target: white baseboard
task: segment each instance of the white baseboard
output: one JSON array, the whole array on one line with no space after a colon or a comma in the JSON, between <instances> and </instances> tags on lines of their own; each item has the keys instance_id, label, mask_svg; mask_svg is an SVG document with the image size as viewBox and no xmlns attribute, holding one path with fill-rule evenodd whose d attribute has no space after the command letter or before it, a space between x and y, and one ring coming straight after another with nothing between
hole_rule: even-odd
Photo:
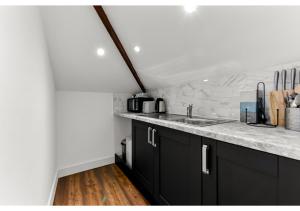
<instances>
[{"instance_id":1,"label":"white baseboard","mask_svg":"<svg viewBox=\"0 0 300 211\"><path fill-rule=\"evenodd\" d=\"M109 156L111 157L103 157L98 159L80 163L69 166L58 170L58 178L59 178L77 173L95 168L96 168L111 164L115 162L114 156Z\"/></svg>"},{"instance_id":2,"label":"white baseboard","mask_svg":"<svg viewBox=\"0 0 300 211\"><path fill-rule=\"evenodd\" d=\"M58 179L58 171L56 171L55 176L54 176L51 188L49 197L47 205L51 206L51 204L52 206L54 201L56 190Z\"/></svg>"}]
</instances>

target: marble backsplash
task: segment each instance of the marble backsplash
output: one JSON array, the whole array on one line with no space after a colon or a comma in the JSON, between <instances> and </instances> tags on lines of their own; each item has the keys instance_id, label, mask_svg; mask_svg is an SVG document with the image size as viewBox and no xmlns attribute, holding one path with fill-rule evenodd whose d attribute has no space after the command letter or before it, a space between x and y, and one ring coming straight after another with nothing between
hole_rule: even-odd
<instances>
[{"instance_id":1,"label":"marble backsplash","mask_svg":"<svg viewBox=\"0 0 300 211\"><path fill-rule=\"evenodd\" d=\"M127 110L127 99L131 97L133 95L129 93L114 93L113 96L113 112L116 113L126 112Z\"/></svg>"},{"instance_id":2,"label":"marble backsplash","mask_svg":"<svg viewBox=\"0 0 300 211\"><path fill-rule=\"evenodd\" d=\"M297 85L299 82L299 78L300 62L296 62L287 64L275 66L255 71L249 71L245 72L241 71L227 71L206 79L209 81L204 82L204 80L192 80L182 84L164 88L150 90L151 95L156 98L160 97L165 99L168 113L181 114L186 115L186 108L189 104L193 104L193 115L213 118L216 117L240 120L240 100L244 97L240 95L246 92L253 92L254 94L253 98L255 98L255 94L256 86L259 81L263 81L266 85L266 99L268 99L268 94L273 88L273 75L276 70L288 69L288 74L287 81L289 81L289 69L296 67L297 69ZM289 83L287 83L287 87L289 87ZM281 83L278 87L281 88ZM268 100L267 101L267 108L268 106Z\"/></svg>"},{"instance_id":3,"label":"marble backsplash","mask_svg":"<svg viewBox=\"0 0 300 211\"><path fill-rule=\"evenodd\" d=\"M206 82L202 79L190 80L180 84L162 88L148 90L148 92L152 97L157 98L159 97L165 99L168 113L179 114L186 115L186 108L189 104L193 104L193 115L214 118L225 118L239 120L240 118L240 101L244 97L240 95L246 92L253 92L255 96L256 85L259 81L263 81L266 85L266 99L268 99L268 92L273 89L273 79L274 71L279 70L286 69L288 70L287 87L289 87L289 69L296 67L297 69L297 77L296 84L299 84L299 79L300 61L288 64L278 65L258 70L248 71L226 70L219 73L208 76ZM114 113L126 111L126 107L127 99L133 94L127 93L116 93L114 96ZM281 89L281 83L278 88Z\"/></svg>"}]
</instances>

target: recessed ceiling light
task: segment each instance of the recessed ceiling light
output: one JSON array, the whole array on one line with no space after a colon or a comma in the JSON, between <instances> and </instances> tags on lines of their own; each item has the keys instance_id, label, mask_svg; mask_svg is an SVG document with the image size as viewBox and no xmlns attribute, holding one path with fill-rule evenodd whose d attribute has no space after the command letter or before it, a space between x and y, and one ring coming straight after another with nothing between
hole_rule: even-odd
<instances>
[{"instance_id":1,"label":"recessed ceiling light","mask_svg":"<svg viewBox=\"0 0 300 211\"><path fill-rule=\"evenodd\" d=\"M208 82L208 79L205 79L202 81L207 82Z\"/></svg>"},{"instance_id":2,"label":"recessed ceiling light","mask_svg":"<svg viewBox=\"0 0 300 211\"><path fill-rule=\"evenodd\" d=\"M187 13L192 13L196 11L197 7L196 5L186 5L185 4L184 9Z\"/></svg>"},{"instance_id":3,"label":"recessed ceiling light","mask_svg":"<svg viewBox=\"0 0 300 211\"><path fill-rule=\"evenodd\" d=\"M140 47L139 46L135 46L134 49L136 52L140 52Z\"/></svg>"},{"instance_id":4,"label":"recessed ceiling light","mask_svg":"<svg viewBox=\"0 0 300 211\"><path fill-rule=\"evenodd\" d=\"M100 56L104 56L105 52L106 51L102 48L98 48L97 51L97 55Z\"/></svg>"}]
</instances>

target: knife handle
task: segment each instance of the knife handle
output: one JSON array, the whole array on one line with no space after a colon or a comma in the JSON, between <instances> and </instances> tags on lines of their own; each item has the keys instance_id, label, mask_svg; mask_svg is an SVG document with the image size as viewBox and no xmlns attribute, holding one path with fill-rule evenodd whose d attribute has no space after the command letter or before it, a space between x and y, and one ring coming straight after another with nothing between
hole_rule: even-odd
<instances>
[{"instance_id":1,"label":"knife handle","mask_svg":"<svg viewBox=\"0 0 300 211\"><path fill-rule=\"evenodd\" d=\"M287 72L285 69L281 71L282 86L282 90L286 90L286 80Z\"/></svg>"},{"instance_id":2,"label":"knife handle","mask_svg":"<svg viewBox=\"0 0 300 211\"><path fill-rule=\"evenodd\" d=\"M296 68L292 68L291 71L291 89L293 90L295 87L296 71Z\"/></svg>"},{"instance_id":3,"label":"knife handle","mask_svg":"<svg viewBox=\"0 0 300 211\"><path fill-rule=\"evenodd\" d=\"M279 76L279 71L275 71L274 76L274 90L276 90L277 92L278 88Z\"/></svg>"}]
</instances>

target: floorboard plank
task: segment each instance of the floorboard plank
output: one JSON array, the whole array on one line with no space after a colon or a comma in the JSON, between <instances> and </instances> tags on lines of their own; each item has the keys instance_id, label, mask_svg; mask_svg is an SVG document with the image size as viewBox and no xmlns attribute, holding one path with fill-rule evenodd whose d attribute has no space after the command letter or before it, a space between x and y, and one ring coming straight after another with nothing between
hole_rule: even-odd
<instances>
[{"instance_id":1,"label":"floorboard plank","mask_svg":"<svg viewBox=\"0 0 300 211\"><path fill-rule=\"evenodd\" d=\"M149 203L136 188L119 168L119 167L114 164L102 167L71 175L59 179L56 192L54 201L54 205L149 205Z\"/></svg>"}]
</instances>

